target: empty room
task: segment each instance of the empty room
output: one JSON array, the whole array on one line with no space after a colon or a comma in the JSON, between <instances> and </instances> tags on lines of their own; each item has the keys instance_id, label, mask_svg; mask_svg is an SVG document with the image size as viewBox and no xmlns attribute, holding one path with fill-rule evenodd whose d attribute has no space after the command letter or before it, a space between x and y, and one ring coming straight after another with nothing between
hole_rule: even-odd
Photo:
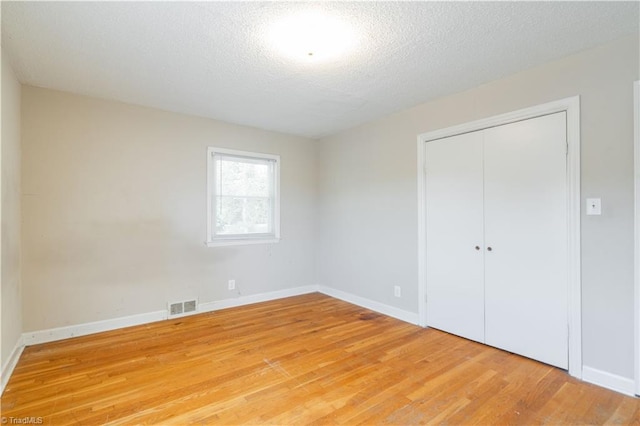
<instances>
[{"instance_id":1,"label":"empty room","mask_svg":"<svg viewBox=\"0 0 640 426\"><path fill-rule=\"evenodd\" d=\"M399 424L640 424L640 2L366 2L57 2L1 1L1 111L0 308L1 420L3 424L91 425L170 424Z\"/></svg>"}]
</instances>

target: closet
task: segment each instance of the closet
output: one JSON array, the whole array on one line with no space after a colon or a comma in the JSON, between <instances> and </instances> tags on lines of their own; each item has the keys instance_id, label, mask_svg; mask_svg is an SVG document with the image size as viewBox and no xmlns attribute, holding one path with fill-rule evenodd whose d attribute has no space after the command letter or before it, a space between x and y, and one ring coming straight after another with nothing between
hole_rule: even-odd
<instances>
[{"instance_id":1,"label":"closet","mask_svg":"<svg viewBox=\"0 0 640 426\"><path fill-rule=\"evenodd\" d=\"M425 152L427 325L445 331L563 368L568 369L568 280L567 149L566 112L560 112L427 142Z\"/></svg>"}]
</instances>

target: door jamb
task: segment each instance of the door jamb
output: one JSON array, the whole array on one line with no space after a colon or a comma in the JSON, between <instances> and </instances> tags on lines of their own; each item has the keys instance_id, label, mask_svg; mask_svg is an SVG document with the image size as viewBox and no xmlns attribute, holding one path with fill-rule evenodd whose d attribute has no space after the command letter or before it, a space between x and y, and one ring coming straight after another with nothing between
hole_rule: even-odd
<instances>
[{"instance_id":1,"label":"door jamb","mask_svg":"<svg viewBox=\"0 0 640 426\"><path fill-rule=\"evenodd\" d=\"M634 366L635 372L635 394L640 396L640 80L634 82L634 153L634 290L635 294L634 298L635 302L634 310L635 322Z\"/></svg>"},{"instance_id":2,"label":"door jamb","mask_svg":"<svg viewBox=\"0 0 640 426\"><path fill-rule=\"evenodd\" d=\"M426 203L425 184L425 144L430 141L550 114L566 111L567 129L567 174L568 252L568 341L569 375L582 379L581 285L580 207L580 96L575 96L459 125L420 134L417 138L418 186L418 269L419 291L419 325L427 327L426 299L427 295L426 268L426 228L425 207Z\"/></svg>"}]
</instances>

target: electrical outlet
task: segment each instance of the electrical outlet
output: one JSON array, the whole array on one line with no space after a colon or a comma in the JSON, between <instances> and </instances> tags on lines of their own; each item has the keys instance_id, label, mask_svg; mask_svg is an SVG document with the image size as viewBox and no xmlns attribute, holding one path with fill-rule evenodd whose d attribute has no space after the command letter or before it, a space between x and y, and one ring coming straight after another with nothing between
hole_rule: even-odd
<instances>
[{"instance_id":1,"label":"electrical outlet","mask_svg":"<svg viewBox=\"0 0 640 426\"><path fill-rule=\"evenodd\" d=\"M396 285L395 287L394 285L394 296L400 298L401 296L401 287Z\"/></svg>"},{"instance_id":2,"label":"electrical outlet","mask_svg":"<svg viewBox=\"0 0 640 426\"><path fill-rule=\"evenodd\" d=\"M228 290L234 290L235 288L235 284L236 286L235 280L229 280L228 283Z\"/></svg>"}]
</instances>

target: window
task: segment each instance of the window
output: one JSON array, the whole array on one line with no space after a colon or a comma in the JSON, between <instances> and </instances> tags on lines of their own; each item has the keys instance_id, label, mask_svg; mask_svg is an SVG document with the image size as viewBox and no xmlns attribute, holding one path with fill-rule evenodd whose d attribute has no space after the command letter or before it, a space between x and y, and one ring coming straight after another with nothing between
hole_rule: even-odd
<instances>
[{"instance_id":1,"label":"window","mask_svg":"<svg viewBox=\"0 0 640 426\"><path fill-rule=\"evenodd\" d=\"M280 157L275 155L229 150L210 147L208 153L208 230L207 246L212 246L274 242L279 241L279 175Z\"/></svg>"}]
</instances>

